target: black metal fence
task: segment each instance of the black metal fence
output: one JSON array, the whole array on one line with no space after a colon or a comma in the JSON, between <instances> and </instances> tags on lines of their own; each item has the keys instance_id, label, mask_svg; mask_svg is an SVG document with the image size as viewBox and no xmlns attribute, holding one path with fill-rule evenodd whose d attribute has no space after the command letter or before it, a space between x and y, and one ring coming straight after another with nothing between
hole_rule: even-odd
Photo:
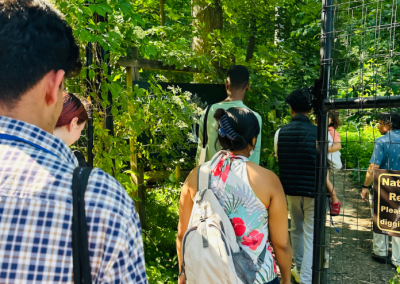
<instances>
[{"instance_id":1,"label":"black metal fence","mask_svg":"<svg viewBox=\"0 0 400 284\"><path fill-rule=\"evenodd\" d=\"M377 128L377 116L383 112L396 112L400 104L400 40L395 36L400 24L400 0L323 0L322 16L321 55L321 70L320 79L316 82L317 92L315 107L318 122L318 151L314 235L313 268L313 283L387 283L396 273L391 260L390 251L380 264L372 259L374 245L371 213L373 201L367 202L361 199L360 192L373 152L376 139L381 136ZM329 216L329 209L326 205L327 196L325 179L328 168L327 164L328 136L328 119L326 110L336 110L344 124L338 130L341 136L341 156L343 164L342 170L331 171L330 177L341 203L342 208L339 216L333 217ZM389 137L390 144L400 143L395 138ZM397 258L400 251L394 253Z\"/></svg>"}]
</instances>

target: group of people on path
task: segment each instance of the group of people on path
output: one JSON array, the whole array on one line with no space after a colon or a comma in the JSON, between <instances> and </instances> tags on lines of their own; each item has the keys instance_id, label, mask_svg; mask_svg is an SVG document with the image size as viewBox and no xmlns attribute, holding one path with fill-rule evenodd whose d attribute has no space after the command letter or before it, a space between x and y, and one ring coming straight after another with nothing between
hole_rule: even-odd
<instances>
[{"instance_id":1,"label":"group of people on path","mask_svg":"<svg viewBox=\"0 0 400 284\"><path fill-rule=\"evenodd\" d=\"M0 4L0 110L0 282L12 283L59 282L73 282L72 234L73 214L72 179L75 168L89 166L81 153L71 151L69 146L78 140L88 118L85 101L70 93L64 93L64 79L79 73L81 66L78 46L73 36L71 28L56 9L43 0L2 0ZM280 179L272 172L258 165L260 161L262 125L261 116L242 104L245 94L250 88L249 73L245 66L236 65L228 70L226 82L227 99L208 108L200 121L200 139L207 132L207 142L204 148L201 139L197 157L199 164L189 175L182 188L180 200L177 248L180 270L178 283L185 283L185 236L195 215L193 200L201 201L199 184L207 184L230 223L231 229L215 224L221 231L220 237L230 230L234 233L237 252L229 251L225 241L226 252L219 251L219 255L241 257L248 266L240 275L253 283L278 283L277 272L272 246L281 272L281 283L288 284L292 274L298 283L311 283L317 127L309 120L311 108L309 93L305 90L294 91L286 100L291 109L292 121L277 131L274 143L279 165ZM124 189L115 179L100 169L94 169L90 174L84 198L91 277L93 283L147 283L140 222L133 202ZM361 195L367 201L374 168L399 170L400 117L395 114L382 114L379 129L384 136L377 139ZM330 114L328 158L331 170L341 168L340 155L340 135L335 129L341 124L334 112ZM388 239L374 234L374 259L383 260L388 254ZM328 176L327 191L331 199L330 215L339 215L341 203ZM394 265L400 264L400 243L398 238L393 238L392 261ZM210 243L208 239L217 237L205 234L202 242L205 249ZM291 242L289 241L287 212L291 215ZM199 222L206 222L206 216L200 215ZM205 273L206 260L203 267L195 267ZM215 283L225 283L223 279L215 279ZM206 181L200 173L207 173Z\"/></svg>"},{"instance_id":2,"label":"group of people on path","mask_svg":"<svg viewBox=\"0 0 400 284\"><path fill-rule=\"evenodd\" d=\"M263 267L258 272L255 283L278 283L277 272L271 248L271 242L281 271L282 283L290 283L292 274L298 283L311 283L312 275L311 269L312 265L316 152L317 128L310 120L309 116L312 110L310 95L307 90L298 90L291 93L286 100L291 109L292 121L288 124L277 130L274 141L275 151L279 164L280 179L272 172L258 165L260 160L261 128L262 124L260 116L243 104L245 93L250 88L249 73L245 66L236 65L228 70L225 84L228 96L225 101L212 105L201 118L200 123L199 145L197 158L199 162L203 145L203 131L207 131L208 135L206 162L193 170L187 179L182 189L180 204L177 246L180 268L182 264L182 241L186 233L193 206L193 199L197 192L197 173L200 167L209 167L211 174L210 189L214 192L231 221L240 247L256 262L263 250L264 245L268 247L268 253L264 256ZM329 142L328 157L333 167L341 168L340 155L340 137L336 129L341 124L334 112L330 116ZM331 207L331 215L338 215L340 210L340 202L328 177L327 182L327 189L332 198ZM291 218L291 241L295 265L292 270L292 250L289 239L287 213L287 203ZM258 215L257 222L251 222L255 209ZM241 206L231 207L232 200L236 200ZM181 274L179 283L185 283L185 276Z\"/></svg>"},{"instance_id":3,"label":"group of people on path","mask_svg":"<svg viewBox=\"0 0 400 284\"><path fill-rule=\"evenodd\" d=\"M269 254L264 255L263 266L258 272L255 283L276 283L277 279L275 264L270 247L272 243L281 273L282 283L290 283L291 274L297 283L309 284L312 280L312 264L313 246L317 126L310 121L312 107L309 91L304 89L294 91L286 99L292 118L291 122L277 130L274 139L275 152L279 165L279 180L274 173L259 166L262 122L260 116L243 104L245 93L250 87L248 70L243 66L237 65L228 70L225 84L228 96L226 100L208 107L201 118L197 160L200 165L191 172L182 189L180 204L177 249L181 270L184 269L182 241L188 228L193 206L193 201L198 191L197 182L199 167L207 167L210 171L210 188L215 194L234 227L238 244L256 264L264 246L268 247ZM400 140L400 119L398 113L381 114L379 121L379 130L384 136L377 139L369 170L361 194L363 198L368 198L367 186L372 182L373 169L400 169L400 149L396 153ZM342 124L336 111L329 111L328 146L328 174L326 184L330 215L335 216L340 214L341 203L329 178L329 173L342 168L341 155L341 140L337 128ZM374 249L373 258L383 261L388 254L388 236L374 234ZM397 264L400 259L400 248L398 238L393 238L392 264ZM290 215L290 234L291 242L289 242L287 215L287 204ZM206 143L205 164L201 159L201 153ZM257 222L249 222L255 211L258 215ZM208 136L208 142L203 144L204 130ZM232 200L236 200L241 206L232 207ZM185 283L185 275L181 274L179 283ZM294 267L292 268L292 248Z\"/></svg>"}]
</instances>

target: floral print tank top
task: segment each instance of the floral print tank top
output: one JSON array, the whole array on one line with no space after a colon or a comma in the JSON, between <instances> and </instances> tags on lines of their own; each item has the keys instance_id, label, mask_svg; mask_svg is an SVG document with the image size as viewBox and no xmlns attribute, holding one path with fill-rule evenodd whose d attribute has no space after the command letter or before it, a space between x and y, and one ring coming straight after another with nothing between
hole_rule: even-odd
<instances>
[{"instance_id":1,"label":"floral print tank top","mask_svg":"<svg viewBox=\"0 0 400 284\"><path fill-rule=\"evenodd\" d=\"M211 171L211 190L212 190L231 221L236 235L239 246L249 254L255 263L262 252L265 246L267 246L264 263L258 273L254 283L267 283L275 279L277 273L275 263L268 238L268 210L255 194L252 189L248 180L246 163L248 159L242 156L237 156L225 151L220 151L214 155L209 164Z\"/></svg>"}]
</instances>

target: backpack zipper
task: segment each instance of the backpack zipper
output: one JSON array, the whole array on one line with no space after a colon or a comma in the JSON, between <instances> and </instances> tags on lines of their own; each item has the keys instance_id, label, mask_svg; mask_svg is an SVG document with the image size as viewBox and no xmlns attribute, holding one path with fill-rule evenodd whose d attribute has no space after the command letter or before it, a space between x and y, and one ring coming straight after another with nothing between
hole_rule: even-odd
<instances>
[{"instance_id":1,"label":"backpack zipper","mask_svg":"<svg viewBox=\"0 0 400 284\"><path fill-rule=\"evenodd\" d=\"M185 234L183 239L182 252L182 267L186 266L185 265L184 259L185 255L185 245L187 237L189 233L195 230L197 230L198 227L193 227L189 229Z\"/></svg>"}]
</instances>

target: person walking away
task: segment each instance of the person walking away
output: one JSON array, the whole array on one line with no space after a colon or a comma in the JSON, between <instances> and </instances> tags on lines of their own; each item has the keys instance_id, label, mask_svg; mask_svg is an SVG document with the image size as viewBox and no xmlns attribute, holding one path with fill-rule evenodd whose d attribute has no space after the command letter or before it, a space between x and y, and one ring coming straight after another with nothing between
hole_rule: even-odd
<instances>
[{"instance_id":1,"label":"person walking away","mask_svg":"<svg viewBox=\"0 0 400 284\"><path fill-rule=\"evenodd\" d=\"M370 201L372 208L373 204L372 195L369 200L369 189L374 177L374 169L400 170L400 118L399 114L391 112L393 113L380 113L378 121L378 130L383 135L375 140L373 153L370 160L370 164L367 171L365 180L362 186L361 196L364 201ZM372 258L378 262L385 263L388 256L389 242L388 236L373 233L373 247ZM400 238L396 237L392 237L392 253L391 262L393 266L398 267L400 264Z\"/></svg>"},{"instance_id":2,"label":"person walking away","mask_svg":"<svg viewBox=\"0 0 400 284\"><path fill-rule=\"evenodd\" d=\"M261 268L257 274L255 283L278 283L275 264L270 245L272 244L281 272L283 284L289 284L292 255L288 234L287 207L284 192L277 176L272 172L259 166L249 160L255 149L260 129L257 117L252 111L245 108L234 107L226 110L220 108L213 113L218 126L218 142L223 150L216 153L209 162L205 163L200 167L208 167L211 171L210 187L233 225L238 244L251 258L257 265L257 259L265 249L266 253ZM193 199L197 191L198 166L189 175L182 188L179 207L179 220L177 240L177 249L180 268L182 264L182 241L187 229L193 206ZM181 274L178 283L185 283L185 276ZM214 283L225 283L223 279ZM270 235L271 243L267 240Z\"/></svg>"},{"instance_id":3,"label":"person walking away","mask_svg":"<svg viewBox=\"0 0 400 284\"><path fill-rule=\"evenodd\" d=\"M328 120L328 138L329 142L328 153L328 157L329 171L327 171L327 191L331 197L330 208L330 216L336 216L340 214L341 203L337 195L333 185L329 178L330 173L334 173L334 170L339 170L342 168L341 155L340 151L342 147L341 146L341 142L340 135L336 129L341 126L341 122L338 115L335 111L331 110L327 112L329 117Z\"/></svg>"},{"instance_id":4,"label":"person walking away","mask_svg":"<svg viewBox=\"0 0 400 284\"><path fill-rule=\"evenodd\" d=\"M290 216L291 216L291 241L295 266L291 271L297 283L310 284L312 280L313 231L314 223L314 203L316 156L317 126L310 122L309 116L312 110L310 102L310 95L307 89L293 91L286 99L286 103L290 106L292 120L289 124L285 125L276 132L274 140L276 156L278 160L280 179L287 198Z\"/></svg>"},{"instance_id":5,"label":"person walking away","mask_svg":"<svg viewBox=\"0 0 400 284\"><path fill-rule=\"evenodd\" d=\"M74 170L78 167L78 161L64 142L52 134L63 107L64 78L80 73L79 48L75 41L71 28L56 9L49 3L42 0L2 0L0 4L0 85L0 241L0 283L73 283L72 226L73 207L72 202L72 178ZM93 169L89 178L84 198L91 272L91 277L94 283L147 283L140 223L133 202L124 189L114 178L99 169Z\"/></svg>"},{"instance_id":6,"label":"person walking away","mask_svg":"<svg viewBox=\"0 0 400 284\"><path fill-rule=\"evenodd\" d=\"M242 107L250 110L251 109L244 105L243 101L245 94L250 88L250 77L248 69L244 66L240 65L233 65L227 72L227 77L225 83L227 98L222 102L211 105L209 111L205 111L202 115L199 122L199 140L196 158L197 165L201 164L201 155L203 144L204 121L207 120L206 128L208 137L206 147L205 161L209 161L221 148L221 145L215 143L218 137L216 130L218 126L217 122L212 118L217 109L222 108L226 110L233 107ZM260 133L257 138L257 143L253 154L249 159L256 164L260 164L261 142L261 136L262 120L260 115L253 111L257 118L260 129ZM207 119L204 118L207 113Z\"/></svg>"},{"instance_id":7,"label":"person walking away","mask_svg":"<svg viewBox=\"0 0 400 284\"><path fill-rule=\"evenodd\" d=\"M85 125L88 120L88 114L87 110L85 106L79 98L72 93L64 93L63 98L63 108L60 116L56 124L56 126L52 134L65 142L69 147L73 144L80 138L82 130L84 129ZM80 151L76 150L73 153L77 159L80 166L85 167L89 166L86 161L84 155ZM88 104L87 102L84 103Z\"/></svg>"}]
</instances>

